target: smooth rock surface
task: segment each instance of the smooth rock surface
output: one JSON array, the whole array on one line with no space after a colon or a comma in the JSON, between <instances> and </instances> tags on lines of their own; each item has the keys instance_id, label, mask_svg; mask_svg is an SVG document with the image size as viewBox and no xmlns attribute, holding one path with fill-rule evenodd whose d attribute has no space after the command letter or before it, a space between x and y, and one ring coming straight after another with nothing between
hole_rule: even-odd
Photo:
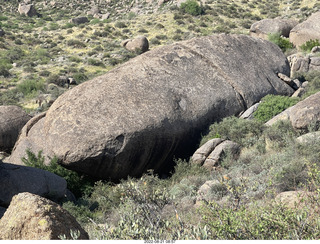
<instances>
[{"instance_id":1,"label":"smooth rock surface","mask_svg":"<svg viewBox=\"0 0 320 244\"><path fill-rule=\"evenodd\" d=\"M66 180L50 172L35 168L24 166L16 165L0 162L0 206L6 207L9 206L13 196L19 193L28 192L52 199L57 201L62 199L66 196L67 190L67 185Z\"/></svg>"},{"instance_id":2,"label":"smooth rock surface","mask_svg":"<svg viewBox=\"0 0 320 244\"><path fill-rule=\"evenodd\" d=\"M68 168L100 178L117 180L129 176L139 176L148 169L153 169L157 172L162 172L172 166L172 158L189 157L191 152L195 151L201 132L214 122L227 116L239 114L268 94L291 95L294 91L277 76L278 72L290 76L290 68L286 58L278 47L270 42L244 35L232 35L220 34L181 42L151 50L121 65L104 75L83 83L60 96L46 113L35 118L25 126L10 158L10 162L20 164L20 158L25 155L25 150L29 147L35 152L43 150L44 155L52 156L56 155L60 162Z\"/></svg>"}]
</instances>

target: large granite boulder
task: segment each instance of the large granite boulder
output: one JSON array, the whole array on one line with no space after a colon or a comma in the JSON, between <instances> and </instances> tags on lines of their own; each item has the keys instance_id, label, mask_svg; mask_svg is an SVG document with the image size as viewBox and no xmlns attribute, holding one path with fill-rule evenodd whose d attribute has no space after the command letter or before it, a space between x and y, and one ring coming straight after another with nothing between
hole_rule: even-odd
<instances>
[{"instance_id":1,"label":"large granite boulder","mask_svg":"<svg viewBox=\"0 0 320 244\"><path fill-rule=\"evenodd\" d=\"M311 96L310 96L302 101L291 107L290 107L267 122L266 125L270 126L282 120L289 120L295 129L307 131L309 127L319 128L320 124L320 92L319 92Z\"/></svg>"},{"instance_id":2,"label":"large granite boulder","mask_svg":"<svg viewBox=\"0 0 320 244\"><path fill-rule=\"evenodd\" d=\"M157 172L167 171L172 165L173 157L189 157L195 150L201 134L210 124L227 116L239 114L268 94L292 95L293 89L276 76L279 72L290 76L290 68L287 60L278 47L270 42L244 35L232 35L220 34L177 43L151 50L117 67L106 74L83 83L60 96L46 113L34 118L25 126L9 160L11 163L20 164L27 148L35 152L43 150L44 155L52 156L56 155L60 162L68 168L100 178L117 180L128 176L139 176L148 169L153 169Z\"/></svg>"},{"instance_id":3,"label":"large granite boulder","mask_svg":"<svg viewBox=\"0 0 320 244\"><path fill-rule=\"evenodd\" d=\"M32 17L36 15L39 16L39 15L36 10L33 4L20 3L18 7L18 13L19 11L20 15L24 15L28 17Z\"/></svg>"},{"instance_id":4,"label":"large granite boulder","mask_svg":"<svg viewBox=\"0 0 320 244\"><path fill-rule=\"evenodd\" d=\"M10 152L14 146L18 138L20 132L23 127L31 118L22 108L15 106L10 106L12 105L8 106L0 106L0 151L5 151Z\"/></svg>"},{"instance_id":5,"label":"large granite boulder","mask_svg":"<svg viewBox=\"0 0 320 244\"><path fill-rule=\"evenodd\" d=\"M314 40L316 39L320 40L320 11L318 11L310 16L307 20L295 26L291 31L289 36L290 42L292 42L295 46L299 47L306 42L310 40Z\"/></svg>"},{"instance_id":6,"label":"large granite boulder","mask_svg":"<svg viewBox=\"0 0 320 244\"><path fill-rule=\"evenodd\" d=\"M7 207L10 203L13 196L19 193L28 192L52 199L53 200L57 201L61 200L65 198L67 193L67 185L66 180L50 172L43 170L26 166L16 165L0 162L0 206Z\"/></svg>"},{"instance_id":7,"label":"large granite boulder","mask_svg":"<svg viewBox=\"0 0 320 244\"><path fill-rule=\"evenodd\" d=\"M285 37L289 37L290 32L298 23L296 20L290 19L274 18L276 19L264 19L254 23L251 27L250 30L250 35L254 37L257 37L262 38L268 40L268 35L278 33Z\"/></svg>"},{"instance_id":8,"label":"large granite boulder","mask_svg":"<svg viewBox=\"0 0 320 244\"><path fill-rule=\"evenodd\" d=\"M71 215L59 205L45 198L26 192L25 193L21 193L13 197L9 207L0 220L0 240L58 240L63 237L67 239L72 239L71 232L76 233L78 232L77 239L90 239L87 233Z\"/></svg>"}]
</instances>

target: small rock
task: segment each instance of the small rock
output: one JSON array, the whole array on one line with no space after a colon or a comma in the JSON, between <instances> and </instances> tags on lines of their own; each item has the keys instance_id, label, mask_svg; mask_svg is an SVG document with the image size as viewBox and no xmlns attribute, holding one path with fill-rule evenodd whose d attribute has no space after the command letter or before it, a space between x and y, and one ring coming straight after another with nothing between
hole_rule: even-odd
<instances>
[{"instance_id":1,"label":"small rock","mask_svg":"<svg viewBox=\"0 0 320 244\"><path fill-rule=\"evenodd\" d=\"M298 137L296 140L297 142L302 143L315 143L315 141L319 141L320 139L320 131L315 131L317 132L311 132Z\"/></svg>"},{"instance_id":2,"label":"small rock","mask_svg":"<svg viewBox=\"0 0 320 244\"><path fill-rule=\"evenodd\" d=\"M232 157L236 160L239 156L240 152L240 145L234 142L227 140L225 141L224 141L217 146L215 148L209 155L206 159L203 165L203 167L209 170L210 171L216 168L216 167L221 160L223 156L227 153L231 153Z\"/></svg>"},{"instance_id":3,"label":"small rock","mask_svg":"<svg viewBox=\"0 0 320 244\"><path fill-rule=\"evenodd\" d=\"M196 151L193 155L192 158L192 162L196 164L203 165L203 164L205 160L214 149L216 146L222 142L223 142L223 139L217 138L213 138L215 139L212 139L207 142L198 149Z\"/></svg>"},{"instance_id":4,"label":"small rock","mask_svg":"<svg viewBox=\"0 0 320 244\"><path fill-rule=\"evenodd\" d=\"M320 46L316 46L312 48L311 53L316 53L320 52Z\"/></svg>"},{"instance_id":5,"label":"small rock","mask_svg":"<svg viewBox=\"0 0 320 244\"><path fill-rule=\"evenodd\" d=\"M149 43L148 39L144 36L140 36L132 40L126 40L124 43L126 44L123 44L126 49L130 51L135 51L133 52L141 53L145 52L149 50Z\"/></svg>"},{"instance_id":6,"label":"small rock","mask_svg":"<svg viewBox=\"0 0 320 244\"><path fill-rule=\"evenodd\" d=\"M253 119L254 117L253 115L256 110L258 109L260 103L260 102L253 105L244 112L240 117L240 118L245 119Z\"/></svg>"}]
</instances>

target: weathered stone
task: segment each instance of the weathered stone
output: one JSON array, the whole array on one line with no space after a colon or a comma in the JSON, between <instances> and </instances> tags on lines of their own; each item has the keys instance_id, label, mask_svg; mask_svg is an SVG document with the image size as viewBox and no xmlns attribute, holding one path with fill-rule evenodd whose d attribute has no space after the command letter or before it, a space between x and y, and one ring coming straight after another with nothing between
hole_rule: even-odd
<instances>
[{"instance_id":1,"label":"weathered stone","mask_svg":"<svg viewBox=\"0 0 320 244\"><path fill-rule=\"evenodd\" d=\"M315 13L314 13L305 21L295 26L291 31L289 36L290 42L292 42L298 48L305 43L310 40L314 40L316 39L320 40L320 11L319 11Z\"/></svg>"},{"instance_id":2,"label":"weathered stone","mask_svg":"<svg viewBox=\"0 0 320 244\"><path fill-rule=\"evenodd\" d=\"M203 167L211 171L217 167L224 155L225 157L226 153L230 153L232 157L236 160L239 156L240 152L240 145L234 142L227 140L225 141L224 141L215 147L214 149L205 160L203 164Z\"/></svg>"},{"instance_id":3,"label":"weathered stone","mask_svg":"<svg viewBox=\"0 0 320 244\"><path fill-rule=\"evenodd\" d=\"M277 195L275 199L276 202L281 203L285 205L289 208L295 209L304 207L308 201L307 200L311 198L314 193L310 192L300 191L285 191L287 192L283 192Z\"/></svg>"},{"instance_id":4,"label":"weathered stone","mask_svg":"<svg viewBox=\"0 0 320 244\"><path fill-rule=\"evenodd\" d=\"M306 143L314 144L315 143L320 141L320 131L315 131L317 132L311 132L298 137L296 140L297 140L297 142L305 144Z\"/></svg>"},{"instance_id":5,"label":"weathered stone","mask_svg":"<svg viewBox=\"0 0 320 244\"><path fill-rule=\"evenodd\" d=\"M79 231L79 239L89 239L89 237L85 230L77 222L74 217L70 215L67 211L57 204L45 198L29 193L21 193L13 197L9 207L4 214L4 215L0 220L0 239L5 240L59 240L59 237L65 235L66 238L71 239L70 231L76 232Z\"/></svg>"},{"instance_id":6,"label":"weathered stone","mask_svg":"<svg viewBox=\"0 0 320 244\"><path fill-rule=\"evenodd\" d=\"M260 103L260 102L253 105L244 112L240 117L240 118L245 119L249 119L249 120L254 118L254 114L253 116L254 113L258 108L260 104Z\"/></svg>"},{"instance_id":7,"label":"weathered stone","mask_svg":"<svg viewBox=\"0 0 320 244\"><path fill-rule=\"evenodd\" d=\"M10 152L14 146L18 138L20 132L23 127L31 118L22 108L15 106L10 105L8 106L0 106L0 150Z\"/></svg>"},{"instance_id":8,"label":"weathered stone","mask_svg":"<svg viewBox=\"0 0 320 244\"><path fill-rule=\"evenodd\" d=\"M281 120L290 120L291 124L292 124L293 128L301 130L307 130L309 126L318 127L320 122L320 92L312 95L300 102L284 111L267 122L266 125L271 125Z\"/></svg>"},{"instance_id":9,"label":"weathered stone","mask_svg":"<svg viewBox=\"0 0 320 244\"><path fill-rule=\"evenodd\" d=\"M112 70L106 74L81 84L61 95L49 109L47 113L36 117L23 128L21 135L9 159L11 163L20 164L20 158L24 156L26 148L30 148L35 152L43 150L44 155L51 156L55 155L61 163L71 169L100 178L117 180L129 176L138 176L150 168L160 173L172 168L172 157L181 158L191 157L190 152L194 151L202 133L210 124L227 116L239 114L268 94L292 95L293 89L278 78L277 73L289 75L290 69L286 58L278 47L270 42L244 35L230 35L222 34L194 39L154 49L136 57Z\"/></svg>"},{"instance_id":10,"label":"weathered stone","mask_svg":"<svg viewBox=\"0 0 320 244\"><path fill-rule=\"evenodd\" d=\"M271 34L279 33L281 35L285 37L289 37L290 31L299 23L295 20L289 19L276 18L274 19L264 19L254 23L251 27L250 30L250 35L254 37L264 38L262 39L268 40L268 35Z\"/></svg>"},{"instance_id":11,"label":"weathered stone","mask_svg":"<svg viewBox=\"0 0 320 244\"><path fill-rule=\"evenodd\" d=\"M203 165L203 164L205 160L214 149L217 145L224 141L225 140L218 138L214 138L216 139L212 139L207 142L198 149L196 151L193 155L192 158L192 162L196 164Z\"/></svg>"},{"instance_id":12,"label":"weathered stone","mask_svg":"<svg viewBox=\"0 0 320 244\"><path fill-rule=\"evenodd\" d=\"M291 87L295 89L297 88L295 85L295 84L292 79L285 75L281 73L278 73L278 77Z\"/></svg>"},{"instance_id":13,"label":"weathered stone","mask_svg":"<svg viewBox=\"0 0 320 244\"><path fill-rule=\"evenodd\" d=\"M206 181L199 189L197 192L196 205L200 205L200 202L203 200L209 201L212 200L208 195L210 195L212 187L212 186L216 185L221 184L218 180L209 180L211 181Z\"/></svg>"},{"instance_id":14,"label":"weathered stone","mask_svg":"<svg viewBox=\"0 0 320 244\"><path fill-rule=\"evenodd\" d=\"M38 15L38 14L33 4L30 4L20 3L18 7L18 12L19 10L20 15L24 15L30 17L34 17L32 16Z\"/></svg>"},{"instance_id":15,"label":"weathered stone","mask_svg":"<svg viewBox=\"0 0 320 244\"><path fill-rule=\"evenodd\" d=\"M292 94L292 97L302 97L303 95L304 93L305 95L306 89L302 87L299 88L299 89L294 92L294 94Z\"/></svg>"},{"instance_id":16,"label":"weathered stone","mask_svg":"<svg viewBox=\"0 0 320 244\"><path fill-rule=\"evenodd\" d=\"M139 53L141 53L145 52L149 50L149 42L147 38L143 36L141 36L131 40L125 40L122 44L127 50L132 51Z\"/></svg>"},{"instance_id":17,"label":"weathered stone","mask_svg":"<svg viewBox=\"0 0 320 244\"><path fill-rule=\"evenodd\" d=\"M63 178L56 175L50 172L43 170L35 168L11 164L0 162L0 205L7 207L9 204L13 196L19 193L24 192L28 192L32 193L58 201L66 197L67 183Z\"/></svg>"},{"instance_id":18,"label":"weathered stone","mask_svg":"<svg viewBox=\"0 0 320 244\"><path fill-rule=\"evenodd\" d=\"M77 25L83 24L89 22L88 18L86 17L78 17L74 18L70 21L73 21L71 22Z\"/></svg>"},{"instance_id":19,"label":"weathered stone","mask_svg":"<svg viewBox=\"0 0 320 244\"><path fill-rule=\"evenodd\" d=\"M316 53L320 52L320 46L316 46L312 48L311 53Z\"/></svg>"}]
</instances>

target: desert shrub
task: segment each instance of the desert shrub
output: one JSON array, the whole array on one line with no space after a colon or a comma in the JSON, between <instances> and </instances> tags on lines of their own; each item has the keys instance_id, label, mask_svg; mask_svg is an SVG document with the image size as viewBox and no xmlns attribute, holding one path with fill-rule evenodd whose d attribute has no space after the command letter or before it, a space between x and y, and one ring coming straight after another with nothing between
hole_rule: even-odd
<instances>
[{"instance_id":1,"label":"desert shrub","mask_svg":"<svg viewBox=\"0 0 320 244\"><path fill-rule=\"evenodd\" d=\"M203 14L204 10L203 9L199 4L197 1L193 0L187 0L187 1L183 3L182 2L180 6L180 10L182 13L186 13L191 15L196 16Z\"/></svg>"},{"instance_id":2,"label":"desert shrub","mask_svg":"<svg viewBox=\"0 0 320 244\"><path fill-rule=\"evenodd\" d=\"M62 166L58 163L58 159L55 157L51 159L48 165L45 164L45 158L42 154L42 151L39 151L37 155L30 150L28 148L26 151L27 157L22 157L22 161L26 166L33 167L45 170L53 173L64 178L67 182L67 186L70 191L77 197L79 197L90 193L92 189L93 184L93 180L86 176L73 171L67 169Z\"/></svg>"},{"instance_id":3,"label":"desert shrub","mask_svg":"<svg viewBox=\"0 0 320 244\"><path fill-rule=\"evenodd\" d=\"M269 94L261 99L261 102L258 108L254 113L254 118L255 118L260 121L265 122L266 122L272 118L286 109L294 105L299 102L299 98L295 98L291 97L276 95Z\"/></svg>"},{"instance_id":4,"label":"desert shrub","mask_svg":"<svg viewBox=\"0 0 320 244\"><path fill-rule=\"evenodd\" d=\"M264 131L263 132L263 137L268 140L269 146L277 150L290 146L294 142L296 137L300 135L298 131L294 130L290 121L286 120L282 121L280 121L269 127L266 127Z\"/></svg>"},{"instance_id":5,"label":"desert shrub","mask_svg":"<svg viewBox=\"0 0 320 244\"><path fill-rule=\"evenodd\" d=\"M159 39L157 38L154 38L150 39L150 44L155 45L160 45L161 43Z\"/></svg>"},{"instance_id":6,"label":"desert shrub","mask_svg":"<svg viewBox=\"0 0 320 244\"><path fill-rule=\"evenodd\" d=\"M85 74L81 72L77 72L72 75L72 76L78 84L83 82L89 79L86 74Z\"/></svg>"},{"instance_id":7,"label":"desert shrub","mask_svg":"<svg viewBox=\"0 0 320 244\"><path fill-rule=\"evenodd\" d=\"M126 23L122 21L119 21L115 23L115 27L120 28L126 28L127 27Z\"/></svg>"},{"instance_id":8,"label":"desert shrub","mask_svg":"<svg viewBox=\"0 0 320 244\"><path fill-rule=\"evenodd\" d=\"M208 134L202 138L200 145L202 145L209 140L213 138L221 138L230 140L236 142L245 147L252 146L259 138L263 131L263 125L260 121L254 120L247 120L239 118L234 116L228 117L223 119L220 123L215 123L210 126Z\"/></svg>"},{"instance_id":9,"label":"desert shrub","mask_svg":"<svg viewBox=\"0 0 320 244\"><path fill-rule=\"evenodd\" d=\"M39 91L44 91L44 83L42 80L32 79L26 79L17 85L17 87L18 91L22 93L24 96L28 97L33 96Z\"/></svg>"},{"instance_id":10,"label":"desert shrub","mask_svg":"<svg viewBox=\"0 0 320 244\"><path fill-rule=\"evenodd\" d=\"M20 95L17 89L10 89L0 93L0 105L18 105L19 100L20 96Z\"/></svg>"},{"instance_id":11,"label":"desert shrub","mask_svg":"<svg viewBox=\"0 0 320 244\"><path fill-rule=\"evenodd\" d=\"M290 49L293 49L293 45L287 38L283 37L282 37L280 33L275 33L273 34L269 34L268 36L268 40L273 43L279 46L283 52L285 52Z\"/></svg>"},{"instance_id":12,"label":"desert shrub","mask_svg":"<svg viewBox=\"0 0 320 244\"><path fill-rule=\"evenodd\" d=\"M0 60L0 76L7 77L9 77L11 75L9 70L13 67L12 66L8 61L9 60L1 59Z\"/></svg>"},{"instance_id":13,"label":"desert shrub","mask_svg":"<svg viewBox=\"0 0 320 244\"><path fill-rule=\"evenodd\" d=\"M86 47L86 44L78 40L72 39L71 39L67 41L67 45L70 46L77 48L82 48Z\"/></svg>"},{"instance_id":14,"label":"desert shrub","mask_svg":"<svg viewBox=\"0 0 320 244\"><path fill-rule=\"evenodd\" d=\"M208 233L210 234L209 239L238 240L259 240L264 239L268 240L297 239L317 239L320 233L320 229L315 216L310 217L307 210L290 209L280 204L272 203L263 205L253 204L248 207L243 206L238 209L234 209L227 206L221 206L214 202L210 202L203 205L200 209L200 213L202 217L202 225L207 227Z\"/></svg>"},{"instance_id":15,"label":"desert shrub","mask_svg":"<svg viewBox=\"0 0 320 244\"><path fill-rule=\"evenodd\" d=\"M203 175L206 176L208 175L208 171L202 167L196 164L193 164L184 160L180 159L176 159L178 160L175 160L175 166L171 176L169 179L170 182L172 182L172 184L177 183L186 178L190 176L195 176L195 175L199 176Z\"/></svg>"},{"instance_id":16,"label":"desert shrub","mask_svg":"<svg viewBox=\"0 0 320 244\"><path fill-rule=\"evenodd\" d=\"M157 240L196 239L206 239L207 235L206 230L190 224L183 220L172 204L172 200L166 187L159 178L151 174L147 174L138 179L129 179L116 187L120 190L120 199L119 204L116 210L118 214L118 218L102 227L97 224L94 225L93 237L99 239L142 240ZM164 215L165 208L172 205L173 209L170 216Z\"/></svg>"},{"instance_id":17,"label":"desert shrub","mask_svg":"<svg viewBox=\"0 0 320 244\"><path fill-rule=\"evenodd\" d=\"M89 58L87 62L88 62L89 66L90 65L96 66L105 67L104 63L101 61L96 59L90 58Z\"/></svg>"},{"instance_id":18,"label":"desert shrub","mask_svg":"<svg viewBox=\"0 0 320 244\"><path fill-rule=\"evenodd\" d=\"M79 63L83 60L82 59L76 56L73 56L69 57L69 60L72 62Z\"/></svg>"},{"instance_id":19,"label":"desert shrub","mask_svg":"<svg viewBox=\"0 0 320 244\"><path fill-rule=\"evenodd\" d=\"M311 51L313 47L318 46L320 46L320 41L316 39L314 40L310 40L305 43L304 44L300 46L300 48L302 51L309 52Z\"/></svg>"},{"instance_id":20,"label":"desert shrub","mask_svg":"<svg viewBox=\"0 0 320 244\"><path fill-rule=\"evenodd\" d=\"M300 187L307 182L307 178L306 166L304 162L298 161L293 161L280 168L278 173L275 176L274 182L276 186L279 190L280 192L287 191L291 191L295 190L299 187Z\"/></svg>"},{"instance_id":21,"label":"desert shrub","mask_svg":"<svg viewBox=\"0 0 320 244\"><path fill-rule=\"evenodd\" d=\"M13 47L8 50L7 50L5 55L6 59L10 60L11 63L15 63L14 62L19 60L26 55L25 54L25 53L21 48L17 47Z\"/></svg>"}]
</instances>

